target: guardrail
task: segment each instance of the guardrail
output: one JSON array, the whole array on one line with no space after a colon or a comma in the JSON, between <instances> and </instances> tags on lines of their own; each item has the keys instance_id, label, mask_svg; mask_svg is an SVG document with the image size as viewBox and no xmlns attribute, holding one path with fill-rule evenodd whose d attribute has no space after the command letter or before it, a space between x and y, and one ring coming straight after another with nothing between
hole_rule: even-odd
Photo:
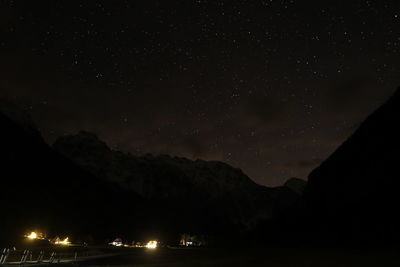
<instances>
[{"instance_id":1,"label":"guardrail","mask_svg":"<svg viewBox=\"0 0 400 267\"><path fill-rule=\"evenodd\" d=\"M93 258L101 256L106 256L106 254L96 251L71 252L59 252L53 251L49 252L43 251L19 250L12 250L8 248L4 248L1 252L0 259L0 266L9 265L25 265L46 264L67 263L71 263L79 261L87 260Z\"/></svg>"}]
</instances>

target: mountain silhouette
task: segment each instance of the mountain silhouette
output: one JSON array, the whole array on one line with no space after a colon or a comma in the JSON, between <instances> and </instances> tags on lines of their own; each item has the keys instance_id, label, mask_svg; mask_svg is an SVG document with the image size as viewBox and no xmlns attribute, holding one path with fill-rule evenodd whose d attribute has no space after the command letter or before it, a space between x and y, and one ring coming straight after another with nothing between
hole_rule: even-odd
<instances>
[{"instance_id":1,"label":"mountain silhouette","mask_svg":"<svg viewBox=\"0 0 400 267\"><path fill-rule=\"evenodd\" d=\"M400 215L398 211L400 204L400 196L399 192L400 182L400 159L399 155L400 145L400 89L398 89L391 98L368 117L352 135L334 153L309 175L309 181L304 196L307 205L310 210L312 218L310 225L314 230L327 233L331 237L358 242L367 242L371 240L394 241L400 239L400 230L398 226L400 222Z\"/></svg>"},{"instance_id":2,"label":"mountain silhouette","mask_svg":"<svg viewBox=\"0 0 400 267\"><path fill-rule=\"evenodd\" d=\"M237 230L242 231L253 228L261 220L268 220L276 216L283 210L295 202L300 196L299 192L286 186L270 188L256 184L239 169L234 168L223 162L198 160L193 161L185 158L173 157L166 155L154 156L150 155L140 156L134 156L130 154L112 150L93 133L81 132L75 135L64 136L57 139L53 146L55 150L62 154L90 173L102 180L112 182L149 200L157 200L164 203L173 202L175 207L185 207L189 212L183 213L187 221L197 218L199 213L195 212L196 216L189 213L199 208L205 214L212 218L211 214L215 214L216 219L222 215L223 219L233 224ZM215 218L210 222L205 222L208 224L216 222ZM199 220L204 222L204 218Z\"/></svg>"},{"instance_id":3,"label":"mountain silhouette","mask_svg":"<svg viewBox=\"0 0 400 267\"><path fill-rule=\"evenodd\" d=\"M73 233L80 236L101 232L95 221L100 220L108 221L112 219L109 214L118 209L113 207L103 196L108 195L120 194L120 189L104 181L100 181L95 177L49 147L44 141L29 119L29 115L23 115L24 111L20 110L14 106L7 104L7 114L19 114L12 119L0 111L0 140L1 150L0 154L1 170L1 188L0 201L2 209L2 215L0 233L0 240L14 240L22 235L28 230L34 228L42 228L49 232L60 233L60 232ZM1 111L5 110L2 100Z\"/></svg>"},{"instance_id":4,"label":"mountain silhouette","mask_svg":"<svg viewBox=\"0 0 400 267\"><path fill-rule=\"evenodd\" d=\"M152 237L172 242L182 233L198 233L225 240L243 235L261 220L268 220L278 215L300 197L299 193L287 186L269 188L256 184L240 170L221 162L191 160L166 155L156 156L146 155L140 157L112 150L94 134L82 132L77 135L60 137L51 148L47 145L27 114L16 107L7 103L5 108L0 106L0 144L2 148L0 153L2 182L0 198L3 214L8 214L1 220L0 239L4 241L13 241L31 229L41 229L52 235L68 235L77 240L104 242L117 236L132 240L146 240Z\"/></svg>"}]
</instances>

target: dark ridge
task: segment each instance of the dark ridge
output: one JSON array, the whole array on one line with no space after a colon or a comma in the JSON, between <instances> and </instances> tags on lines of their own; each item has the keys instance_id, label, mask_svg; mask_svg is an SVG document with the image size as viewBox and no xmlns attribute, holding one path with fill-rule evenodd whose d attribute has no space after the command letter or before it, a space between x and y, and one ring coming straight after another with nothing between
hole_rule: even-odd
<instances>
[{"instance_id":1,"label":"dark ridge","mask_svg":"<svg viewBox=\"0 0 400 267\"><path fill-rule=\"evenodd\" d=\"M363 242L377 239L391 242L400 239L400 231L398 227L400 220L400 216L397 210L400 204L400 196L398 192L400 184L399 158L400 140L400 89L398 89L390 99L367 118L347 141L342 144L332 155L310 174L308 185L305 192L305 199L312 213L313 218L309 225L322 231L332 232L331 236L336 238L357 240Z\"/></svg>"},{"instance_id":2,"label":"dark ridge","mask_svg":"<svg viewBox=\"0 0 400 267\"><path fill-rule=\"evenodd\" d=\"M166 155L137 157L110 149L96 135L86 132L82 132L75 136L67 136L59 138L53 148L48 146L36 131L32 131L0 112L0 124L2 129L0 136L2 171L2 182L0 200L3 205L2 213L8 215L1 220L0 239L6 245L15 244L15 240L31 229L42 229L52 235L67 234L76 240L105 243L119 235L131 240L146 240L153 238L175 243L180 233L196 233L208 235L209 240L231 240L232 244L260 221L273 218L300 197L287 187L267 188L256 184L240 170L221 162L194 161Z\"/></svg>"},{"instance_id":3,"label":"dark ridge","mask_svg":"<svg viewBox=\"0 0 400 267\"><path fill-rule=\"evenodd\" d=\"M1 186L0 203L2 203L2 213L7 215L1 217L0 240L15 240L33 227L44 228L50 232L59 233L57 232L73 233L79 236L93 237L97 234L102 233L109 234L106 229L101 229L96 222L98 219L108 222L113 211L118 212L118 208L113 207L103 196L119 194L120 189L107 182L101 182L88 172L82 169L52 149L36 134L17 123L0 112L0 143L1 147L0 160L2 164L1 175ZM105 237L100 234L99 238Z\"/></svg>"},{"instance_id":4,"label":"dark ridge","mask_svg":"<svg viewBox=\"0 0 400 267\"><path fill-rule=\"evenodd\" d=\"M176 207L183 207L194 212L185 213L186 218L198 218L195 211L194 207L200 208L201 213L208 214L210 221L202 219L196 219L205 222L205 225L211 225L219 220L212 219L221 217L217 214L223 214L223 224L233 226L224 228L230 229L234 227L238 232L253 228L261 220L268 220L275 216L294 201L299 195L285 187L269 188L256 184L239 169L234 168L223 162L198 160L194 161L187 159L167 155L153 156L149 155L141 156L136 156L109 149L103 141L99 140L95 134L84 132L80 132L75 135L64 136L57 139L52 147L100 179L112 182L137 194L146 199L157 199L166 203L172 201Z\"/></svg>"}]
</instances>

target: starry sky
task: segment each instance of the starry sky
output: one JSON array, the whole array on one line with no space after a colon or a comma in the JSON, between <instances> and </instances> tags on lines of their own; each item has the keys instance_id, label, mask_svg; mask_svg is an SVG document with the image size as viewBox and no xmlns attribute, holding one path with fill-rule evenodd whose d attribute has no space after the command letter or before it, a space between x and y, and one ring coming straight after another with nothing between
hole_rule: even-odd
<instances>
[{"instance_id":1,"label":"starry sky","mask_svg":"<svg viewBox=\"0 0 400 267\"><path fill-rule=\"evenodd\" d=\"M219 160L241 169L256 182L268 186L280 185L290 177L307 178L308 173L333 152L357 127L362 120L388 98L400 84L400 5L398 1L346 0L328 1L274 0L234 1L202 0L90 1L53 0L49 1L0 1L0 97L9 99L30 112L47 142L51 144L59 136L85 130L97 133L112 148L140 155L148 153L176 155L193 159Z\"/></svg>"}]
</instances>

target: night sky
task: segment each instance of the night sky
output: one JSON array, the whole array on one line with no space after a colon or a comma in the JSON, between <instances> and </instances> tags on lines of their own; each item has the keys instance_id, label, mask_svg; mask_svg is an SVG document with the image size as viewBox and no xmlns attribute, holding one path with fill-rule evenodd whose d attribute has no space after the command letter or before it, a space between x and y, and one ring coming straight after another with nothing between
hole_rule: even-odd
<instances>
[{"instance_id":1,"label":"night sky","mask_svg":"<svg viewBox=\"0 0 400 267\"><path fill-rule=\"evenodd\" d=\"M400 84L400 1L297 1L293 0L243 1L191 0L171 1L88 1L0 1L0 95L29 110L47 142L52 143L59 136L85 130L94 132L113 148L141 155L146 153L175 155L192 159L219 160L241 169L255 181L265 185L279 185L292 176L306 179L309 172L334 151L356 128L362 120L388 98Z\"/></svg>"}]
</instances>

